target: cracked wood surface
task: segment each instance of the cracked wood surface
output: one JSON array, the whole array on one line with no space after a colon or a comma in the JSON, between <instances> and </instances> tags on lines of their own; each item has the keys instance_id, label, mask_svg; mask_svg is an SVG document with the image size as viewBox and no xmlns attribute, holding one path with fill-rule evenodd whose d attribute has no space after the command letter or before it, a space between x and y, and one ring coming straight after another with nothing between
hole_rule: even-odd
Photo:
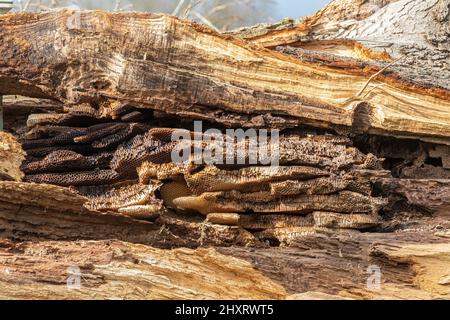
<instances>
[{"instance_id":1,"label":"cracked wood surface","mask_svg":"<svg viewBox=\"0 0 450 320\"><path fill-rule=\"evenodd\" d=\"M0 298L31 299L182 299L283 299L286 295L285 288L256 269L247 261L221 254L214 249L186 249L164 250L112 240L114 241L75 241L71 242L57 241L31 243L27 242L17 244L0 241L0 281L1 285ZM75 266L81 269L81 289L67 288L67 281L69 277L68 268ZM36 269L30 269L29 265L34 265Z\"/></svg>"},{"instance_id":2,"label":"cracked wood surface","mask_svg":"<svg viewBox=\"0 0 450 320\"><path fill-rule=\"evenodd\" d=\"M294 247L261 249L237 248L210 248L165 250L113 240L83 241L55 241L11 242L7 240L0 240L0 297L11 299L177 299L295 299L319 295L323 299L342 299L346 298L361 299L448 299L450 294L448 283L449 246L430 236L422 233L423 241L421 245L411 244L415 236L411 234L395 235L396 247L389 244L390 236L364 238L346 235L339 235L332 237L306 237ZM367 269L371 264L380 266L382 273L380 289L369 290L366 285L368 274ZM81 284L79 289L67 288L67 281L73 278L73 267L79 268Z\"/></svg>"},{"instance_id":3,"label":"cracked wood surface","mask_svg":"<svg viewBox=\"0 0 450 320\"><path fill-rule=\"evenodd\" d=\"M372 81L371 86L363 98L356 96L371 76L381 69L380 65L343 60L318 62L315 56L321 56L321 52L302 54L313 60L295 58L283 53L263 49L229 36L216 33L194 23L163 15L140 13L113 13L94 11L79 12L65 10L43 14L16 14L1 16L0 21L2 31L0 42L0 93L54 98L70 104L102 98L130 102L142 108L150 108L172 113L215 119L212 110L218 111L226 118L234 115L265 114L293 117L300 123L326 127L353 127L363 120L365 131L389 135L410 136L448 143L450 120L447 113L450 108L448 90L430 82L425 86L404 75L386 72Z\"/></svg>"},{"instance_id":4,"label":"cracked wood surface","mask_svg":"<svg viewBox=\"0 0 450 320\"><path fill-rule=\"evenodd\" d=\"M401 56L405 58L388 68L427 86L434 85L449 89L450 73L448 55L449 45L449 35L448 30L450 6L447 0L396 0L392 1L378 0L357 1L351 0L334 0L313 15L296 24L292 22L274 29L270 26L258 26L237 31L234 34L251 42L267 47L289 45L311 50L334 54L335 56L354 58L371 61L395 59Z\"/></svg>"},{"instance_id":5,"label":"cracked wood surface","mask_svg":"<svg viewBox=\"0 0 450 320\"><path fill-rule=\"evenodd\" d=\"M167 16L150 14L59 11L40 15L30 14L1 16L0 25L6 32L0 36L0 93L19 93L64 101L64 113L37 114L28 118L29 131L23 133L29 158L22 168L29 174L53 174L45 177L53 184L66 168L109 167L125 173L126 179L141 179L113 186L85 186L86 181L106 181L112 171L103 176L95 171L77 176L82 185L78 190L45 184L0 180L0 271L0 298L204 298L255 299L350 298L449 299L449 179L404 179L425 174L416 165L426 167L437 176L447 168L447 146L426 146L425 156L412 157L415 171L393 179L375 155L362 153L345 137L330 135L293 136L282 145L282 160L298 169L297 176L251 168L241 173L211 169L144 162L148 147L161 147L167 134L166 127L149 130L158 139L147 144L146 127L139 126L146 108L161 110L163 118L172 113L178 116L217 121L227 126L292 128L300 123L339 129L346 127L356 133L378 133L448 143L448 89L443 81L448 70L438 53L446 49L438 30L446 20L444 1L428 0L413 8L414 1L363 1L337 0L299 26L282 27L243 42L227 35L220 35L195 24ZM414 75L424 60L402 43L383 53L373 46L380 34L369 32L370 21L405 11L410 14L403 20L394 16L383 32L388 41L397 41L388 28L395 23L401 31L425 12L421 23L432 23L434 34L416 42L432 54L432 68ZM13 138L2 136L0 143L0 173L13 168L14 174L0 175L1 180L21 180L22 151ZM366 287L369 265L380 266L382 274L381 289L373 291ZM73 291L66 287L69 266L79 266L82 273L82 289ZM171 211L180 199L208 214L206 218L190 213L181 214ZM380 199L389 200L389 206L400 204L408 207L377 214ZM374 41L338 40L363 31ZM416 58L402 60L383 70L401 50ZM260 48L268 39L282 46L273 51ZM164 162L171 145L151 155ZM269 210L269 214L237 212L239 208ZM274 215L273 211L300 210L302 215ZM207 180L217 178L222 180L216 191ZM429 216L408 211L417 206L427 211ZM433 79L429 76L435 67L444 71ZM180 176L189 181L195 196L191 196L188 183L180 183ZM95 123L106 119L114 122L97 127ZM423 24L418 23L415 32L423 35ZM101 196L92 202L82 194ZM278 195L289 196L282 201L270 200ZM62 179L73 186L73 175ZM39 39L51 39L45 43L32 40L39 34ZM367 80L378 72L382 73L367 84ZM363 96L354 97L368 84ZM310 38L301 36L307 26ZM372 195L374 185L381 198ZM84 144L79 148L69 149L78 142ZM165 180L161 187L152 180ZM204 207L204 199L215 204ZM411 62L412 73L404 67ZM161 210L161 199L168 210ZM13 156L14 162L2 160ZM424 163L431 157L433 164Z\"/></svg>"}]
</instances>

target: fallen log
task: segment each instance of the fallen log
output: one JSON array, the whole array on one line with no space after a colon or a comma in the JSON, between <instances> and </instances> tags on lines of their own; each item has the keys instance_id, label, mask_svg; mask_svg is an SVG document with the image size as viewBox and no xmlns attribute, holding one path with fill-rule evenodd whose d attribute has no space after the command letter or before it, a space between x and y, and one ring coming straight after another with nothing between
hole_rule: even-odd
<instances>
[{"instance_id":1,"label":"fallen log","mask_svg":"<svg viewBox=\"0 0 450 320\"><path fill-rule=\"evenodd\" d=\"M229 118L240 114L257 124L259 115L269 114L296 119L298 124L310 124L323 127L346 128L356 127L359 131L396 136L405 136L446 143L450 134L449 105L449 90L432 81L423 86L407 74L383 72L386 65L369 62L351 61L334 56L333 61L319 60L321 52L303 52L301 58L261 48L228 36L221 35L194 23L163 15L140 13L112 13L93 11L80 12L64 10L45 14L16 14L1 16L0 21L2 32L0 40L0 94L18 94L56 99L70 104L89 102L97 104L97 114L106 115L112 112L114 101L132 104L140 108L150 108L181 116L188 116L227 123ZM270 118L263 117L262 122L270 126ZM249 123L238 118L237 123L241 126Z\"/></svg>"},{"instance_id":2,"label":"fallen log","mask_svg":"<svg viewBox=\"0 0 450 320\"><path fill-rule=\"evenodd\" d=\"M0 264L0 296L21 298L68 298L116 297L133 298L299 298L317 295L336 298L448 298L449 213L448 148L450 134L448 70L440 55L447 45L436 37L409 37L401 44L394 32L383 31L388 44L386 52L375 49L380 33L367 27L374 19L393 20L404 35L414 19L419 35L428 30L438 35L446 20L438 11L444 1L409 1L382 2L381 8L367 9L375 1L358 2L338 0L301 24L263 30L249 29L225 36L188 21L158 14L62 11L40 14L17 14L0 17L0 94L21 94L60 101L53 106L40 99L36 107L9 103L7 118L27 155L22 165L23 151L13 138L5 134L0 142ZM213 165L202 163L173 163L170 153L178 145L169 138L174 129L192 130L191 120L201 120L221 128L280 128L280 166L274 168L256 164ZM68 268L80 267L82 290L67 291ZM374 290L367 284L372 270L382 271L380 287ZM27 120L9 121L18 111ZM433 55L432 61L420 58L419 52ZM403 20L395 15L405 10L409 13ZM364 32L368 39L359 42ZM441 70L435 78L429 74Z\"/></svg>"}]
</instances>

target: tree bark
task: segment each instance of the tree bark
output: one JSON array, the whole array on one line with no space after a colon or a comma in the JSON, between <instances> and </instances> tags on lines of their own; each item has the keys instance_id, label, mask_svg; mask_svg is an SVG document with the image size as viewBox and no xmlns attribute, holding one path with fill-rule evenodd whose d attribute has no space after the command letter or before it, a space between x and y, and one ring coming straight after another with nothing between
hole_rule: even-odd
<instances>
[{"instance_id":1,"label":"tree bark","mask_svg":"<svg viewBox=\"0 0 450 320\"><path fill-rule=\"evenodd\" d=\"M374 0L364 1L342 0L335 0L312 16L305 19L298 24L290 24L278 26L274 29L270 26L263 26L240 30L234 34L251 42L267 47L283 46L288 45L309 50L331 53L342 57L357 58L370 61L403 58L388 69L404 77L427 86L439 86L448 90L449 86L450 72L447 56L449 48L449 37L447 29L449 21L449 5L447 0L431 0L419 1L397 0L392 1Z\"/></svg>"}]
</instances>

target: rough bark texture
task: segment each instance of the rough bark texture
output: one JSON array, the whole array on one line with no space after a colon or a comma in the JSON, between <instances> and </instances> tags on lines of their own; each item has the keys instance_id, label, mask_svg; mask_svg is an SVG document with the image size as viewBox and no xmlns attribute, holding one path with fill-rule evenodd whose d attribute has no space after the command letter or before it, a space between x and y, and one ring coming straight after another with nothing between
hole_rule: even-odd
<instances>
[{"instance_id":1,"label":"rough bark texture","mask_svg":"<svg viewBox=\"0 0 450 320\"><path fill-rule=\"evenodd\" d=\"M396 59L400 57L405 57L388 69L396 72L401 76L423 84L428 87L436 85L449 90L450 71L448 58L449 42L449 33L448 29L450 4L447 0L430 0L420 1L398 0L393 1L375 0L364 1L344 0L335 0L314 15L296 25L292 24L281 26L274 30L267 26L262 26L239 31L237 34L249 41L268 47L283 46L288 45L314 51L328 52L343 57L357 58L370 61L377 60Z\"/></svg>"},{"instance_id":2,"label":"rough bark texture","mask_svg":"<svg viewBox=\"0 0 450 320\"><path fill-rule=\"evenodd\" d=\"M274 26L260 26L222 35L188 21L157 14L60 11L42 14L15 14L0 17L0 94L23 94L39 100L6 99L5 116L7 133L0 133L0 298L140 298L301 299L450 298L450 146L448 39L448 0L351 1L337 0L297 25L290 21ZM192 119L204 120L211 127L280 128L280 167L258 164L213 165L191 161L174 164L169 153L180 145L171 141L172 131L182 128L192 136ZM236 150L244 150L244 160L249 160L248 141L235 142ZM67 287L75 272L81 278L81 289ZM381 286L370 286L374 269L381 272ZM206 151L215 145L210 140L194 147Z\"/></svg>"}]
</instances>

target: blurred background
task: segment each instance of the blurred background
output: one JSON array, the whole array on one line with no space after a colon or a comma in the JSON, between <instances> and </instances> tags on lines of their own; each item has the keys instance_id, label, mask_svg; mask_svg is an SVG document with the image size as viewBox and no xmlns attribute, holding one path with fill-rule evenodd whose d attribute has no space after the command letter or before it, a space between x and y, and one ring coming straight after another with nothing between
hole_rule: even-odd
<instances>
[{"instance_id":1,"label":"blurred background","mask_svg":"<svg viewBox=\"0 0 450 320\"><path fill-rule=\"evenodd\" d=\"M259 23L273 23L286 17L290 17L296 19L309 15L321 8L331 0L105 0L101 1L83 0L14 0L14 11L46 11L64 7L68 7L76 9L99 9L121 11L144 11L161 12L175 15L184 18L192 19L221 31L230 30Z\"/></svg>"}]
</instances>

